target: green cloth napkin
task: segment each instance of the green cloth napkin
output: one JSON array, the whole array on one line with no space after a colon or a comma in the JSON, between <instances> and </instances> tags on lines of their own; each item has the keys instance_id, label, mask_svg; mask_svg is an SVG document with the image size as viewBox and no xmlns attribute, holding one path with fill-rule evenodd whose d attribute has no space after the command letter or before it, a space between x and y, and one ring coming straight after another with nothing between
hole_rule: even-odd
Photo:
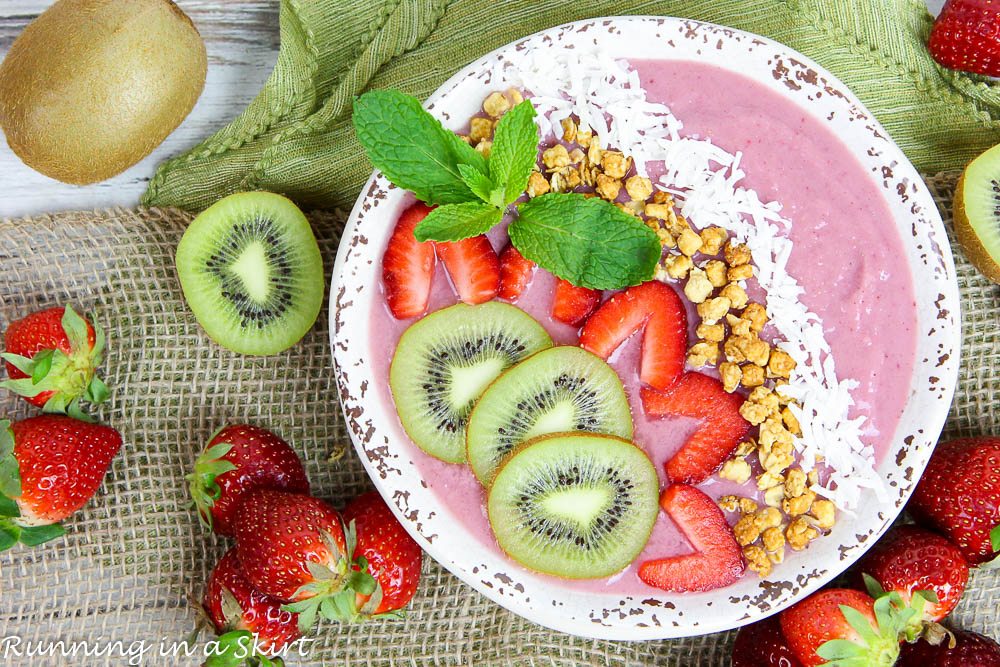
<instances>
[{"instance_id":1,"label":"green cloth napkin","mask_svg":"<svg viewBox=\"0 0 1000 667\"><path fill-rule=\"evenodd\" d=\"M805 53L833 72L859 96L923 173L960 168L980 152L1000 141L1000 87L991 80L942 69L929 57L925 45L932 21L922 0L389 0L281 0L280 17L281 48L274 72L255 101L229 125L197 147L160 165L143 199L143 204L199 210L231 192L260 189L283 193L307 208L350 207L371 170L350 125L351 100L369 88L397 88L423 99L460 68L476 58L515 39L561 23L604 15L671 15L714 22L765 35Z\"/></svg>"}]
</instances>

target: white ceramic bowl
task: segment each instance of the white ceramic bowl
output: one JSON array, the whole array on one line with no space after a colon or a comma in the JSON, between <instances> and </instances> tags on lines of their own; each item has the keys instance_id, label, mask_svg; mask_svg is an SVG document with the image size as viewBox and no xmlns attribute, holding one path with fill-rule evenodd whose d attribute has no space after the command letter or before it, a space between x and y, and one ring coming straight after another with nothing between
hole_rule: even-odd
<instances>
[{"instance_id":1,"label":"white ceramic bowl","mask_svg":"<svg viewBox=\"0 0 1000 667\"><path fill-rule=\"evenodd\" d=\"M465 534L451 514L463 509L447 507L425 486L401 436L393 405L372 388L383 382L368 362L373 300L380 299L380 258L404 193L376 172L364 189L352 213L340 246L331 289L331 337L340 396L355 447L374 483L411 534L431 556L471 586L499 604L541 625L580 636L625 640L658 639L704 634L734 628L780 611L820 587L858 559L896 519L922 473L948 413L957 376L960 338L958 293L948 241L934 202L917 172L876 121L846 87L813 61L771 40L728 28L675 18L633 17L589 20L545 30L473 62L447 81L427 102L427 107L454 129L478 110L478 105L488 92L503 88L503 82L490 81L490 65L502 51L547 40L554 45L574 43L582 30L605 51L620 58L700 60L754 78L830 127L851 147L883 194L893 214L911 270L918 311L917 348L909 401L879 472L888 483L891 502L880 505L874 497L863 498L856 518L843 515L830 535L793 554L765 580L749 575L731 587L700 594L631 597L613 593L580 593L555 585L552 580L529 572ZM779 59L788 67L780 76L773 63ZM828 94L812 95L818 85Z\"/></svg>"}]
</instances>

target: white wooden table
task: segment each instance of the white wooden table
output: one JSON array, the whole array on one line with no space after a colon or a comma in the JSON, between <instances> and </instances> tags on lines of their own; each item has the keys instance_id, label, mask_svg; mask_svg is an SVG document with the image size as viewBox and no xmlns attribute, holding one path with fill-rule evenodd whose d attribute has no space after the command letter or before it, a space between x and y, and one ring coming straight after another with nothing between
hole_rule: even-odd
<instances>
[{"instance_id":1,"label":"white wooden table","mask_svg":"<svg viewBox=\"0 0 1000 667\"><path fill-rule=\"evenodd\" d=\"M237 114L253 98L268 76L276 59L278 47L278 0L174 0L194 21L206 42L209 59L208 75L204 93L191 114L173 134L146 159L117 177L101 183L82 187L63 184L48 178L26 167L11 151L4 140L0 145L0 218L20 216L71 209L92 209L117 205L132 206L136 204L156 166L161 161L198 143ZM15 38L29 21L51 4L51 0L0 0L0 55L5 54ZM945 0L926 0L932 11L937 12Z\"/></svg>"}]
</instances>

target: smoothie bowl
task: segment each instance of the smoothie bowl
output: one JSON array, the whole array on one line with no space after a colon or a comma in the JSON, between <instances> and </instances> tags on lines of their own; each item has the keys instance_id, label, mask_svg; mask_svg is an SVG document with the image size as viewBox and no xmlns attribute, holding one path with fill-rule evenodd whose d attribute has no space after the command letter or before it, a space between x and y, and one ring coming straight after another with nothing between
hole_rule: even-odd
<instances>
[{"instance_id":1,"label":"smoothie bowl","mask_svg":"<svg viewBox=\"0 0 1000 667\"><path fill-rule=\"evenodd\" d=\"M375 484L405 525L430 555L487 597L539 624L581 636L655 640L731 629L777 612L823 585L859 558L900 514L932 451L950 405L959 359L958 295L947 239L932 199L912 166L853 95L821 67L781 45L740 31L686 20L639 17L589 20L547 30L487 55L455 75L427 101L427 110L461 138L439 140L445 155L465 156L461 177L483 201L459 203L441 182L403 189L376 171L353 211L338 253L331 296L331 335L340 396L355 446ZM489 188L512 170L512 146L525 143L525 119L530 119L533 168L512 193ZM369 154L408 140L400 127L358 128ZM384 169L403 186L406 170Z\"/></svg>"}]
</instances>

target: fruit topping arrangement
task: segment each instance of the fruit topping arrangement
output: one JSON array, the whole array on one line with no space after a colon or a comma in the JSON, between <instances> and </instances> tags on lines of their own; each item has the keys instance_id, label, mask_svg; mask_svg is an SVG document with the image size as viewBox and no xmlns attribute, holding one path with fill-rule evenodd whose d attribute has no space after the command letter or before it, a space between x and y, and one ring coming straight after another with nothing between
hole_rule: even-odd
<instances>
[{"instance_id":1,"label":"fruit topping arrangement","mask_svg":"<svg viewBox=\"0 0 1000 667\"><path fill-rule=\"evenodd\" d=\"M630 564L646 545L652 525L636 524L630 537L612 537L622 551L609 555L602 541L634 518L621 507L663 508L664 519L682 532L696 552L638 564L637 576L649 585L674 592L704 591L734 583L748 568L766 577L788 548L799 550L834 526L835 509L815 469L807 473L795 464L794 442L801 434L802 407L788 387L797 360L764 333L770 319L764 304L751 301L746 288L755 275L753 252L725 229L713 225L698 231L679 213L675 197L635 172L634 158L601 146L600 136L571 117L561 120L562 142L540 147L532 103L515 90L490 94L459 142L413 100L396 93L375 90L357 101L354 121L369 156L396 185L409 188L420 200L400 213L382 257L382 294L393 318L411 322L399 337L388 373L391 392L402 428L422 451L448 463L467 463L486 492L484 503L498 546L512 558L531 569L568 578L604 578ZM612 451L626 441L647 465L656 442L634 442L633 411L669 427L681 418L697 423L680 448L664 460L662 497L658 480L648 493L631 478L625 484L584 476L574 457L577 445ZM391 108L399 112L439 155L417 171L410 162L428 157L387 153L378 129ZM554 275L547 309L551 320L577 329L577 345L555 345L545 327L517 305L545 273ZM620 348L635 336L642 337L635 404L631 403L613 359ZM749 487L744 495L713 499L695 487L714 476ZM457 305L431 308L437 264L444 265ZM617 235L650 239L658 250L647 270L644 245L626 252ZM496 227L509 214L505 243L498 255L493 244L505 242ZM689 312L700 318L689 346ZM571 558L560 549L572 543L584 552ZM503 500L516 491L519 503Z\"/></svg>"},{"instance_id":2,"label":"fruit topping arrangement","mask_svg":"<svg viewBox=\"0 0 1000 667\"><path fill-rule=\"evenodd\" d=\"M400 615L417 591L423 554L378 494L372 491L355 498L341 513L324 501L309 495L310 486L295 449L273 432L248 424L226 425L212 436L189 476L191 494L202 525L219 535L235 539L235 545L217 563L206 584L201 606L205 618L220 636L215 658L222 664L242 664L237 655L264 663L313 630L319 619L346 622Z\"/></svg>"}]
</instances>

